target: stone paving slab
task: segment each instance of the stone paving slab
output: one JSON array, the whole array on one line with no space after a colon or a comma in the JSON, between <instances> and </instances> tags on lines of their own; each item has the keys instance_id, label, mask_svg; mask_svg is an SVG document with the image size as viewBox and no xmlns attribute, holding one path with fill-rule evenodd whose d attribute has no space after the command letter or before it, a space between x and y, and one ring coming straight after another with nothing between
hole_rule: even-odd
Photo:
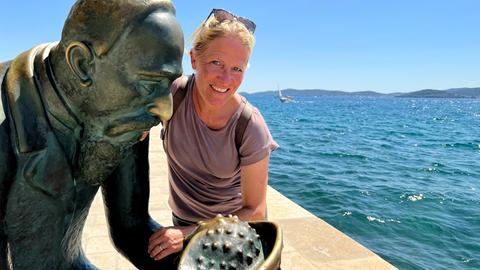
<instances>
[{"instance_id":1,"label":"stone paving slab","mask_svg":"<svg viewBox=\"0 0 480 270\"><path fill-rule=\"evenodd\" d=\"M338 269L397 269L377 255L322 220L316 217L269 186L267 195L268 215L270 220L278 223L283 230L284 244L281 266L283 270ZM137 269L118 253L113 247L109 235L100 191L92 204L87 220L82 239L82 244L86 254L90 261L101 269L110 270L128 270ZM151 180L149 209L151 216L161 224L165 226L171 225L171 212L167 202L168 196L167 170L166 159L159 137L160 128L156 127L151 130L150 153L150 172Z\"/></svg>"}]
</instances>

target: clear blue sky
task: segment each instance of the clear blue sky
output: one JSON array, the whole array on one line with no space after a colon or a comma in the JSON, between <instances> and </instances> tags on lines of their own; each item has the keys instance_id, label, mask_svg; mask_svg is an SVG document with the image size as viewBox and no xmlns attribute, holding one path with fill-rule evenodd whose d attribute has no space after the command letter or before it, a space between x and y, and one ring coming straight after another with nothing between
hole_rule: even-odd
<instances>
[{"instance_id":1,"label":"clear blue sky","mask_svg":"<svg viewBox=\"0 0 480 270\"><path fill-rule=\"evenodd\" d=\"M214 7L226 9L255 21L257 25L256 37L257 41L250 62L251 66L239 91L252 92L283 88L344 90L349 91L372 90L385 93L398 91L403 92L428 88L443 89L458 87L480 87L480 1L476 0L298 0L291 1L253 0L234 1L205 0L173 0L177 10L177 16L184 30L186 40ZM64 20L74 0L20 0L16 1L3 1L0 5L0 61L5 61L36 44L58 40ZM192 73L187 55L184 59L184 73ZM186 41L187 50L191 47Z\"/></svg>"}]
</instances>

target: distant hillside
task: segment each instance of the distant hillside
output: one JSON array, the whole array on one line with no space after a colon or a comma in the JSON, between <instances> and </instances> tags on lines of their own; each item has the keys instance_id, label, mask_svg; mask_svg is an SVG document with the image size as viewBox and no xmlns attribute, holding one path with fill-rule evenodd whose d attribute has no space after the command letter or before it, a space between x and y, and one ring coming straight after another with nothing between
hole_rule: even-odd
<instances>
[{"instance_id":1,"label":"distant hillside","mask_svg":"<svg viewBox=\"0 0 480 270\"><path fill-rule=\"evenodd\" d=\"M450 93L454 93L460 95L471 98L479 98L480 96L480 88L452 88L452 89L445 90Z\"/></svg>"},{"instance_id":2,"label":"distant hillside","mask_svg":"<svg viewBox=\"0 0 480 270\"><path fill-rule=\"evenodd\" d=\"M445 90L423 89L425 90L421 90L402 94L396 95L396 97L417 98L415 97L424 98L465 98L464 96L454 93L448 92Z\"/></svg>"},{"instance_id":3,"label":"distant hillside","mask_svg":"<svg viewBox=\"0 0 480 270\"><path fill-rule=\"evenodd\" d=\"M296 89L292 89L281 89L283 95L292 96L384 96L387 94L384 94L372 91L365 91L349 92L337 90L310 89L306 89L300 90ZM270 91L265 91L247 94L246 92L241 94L254 95L269 96L273 95L277 95L277 90L268 90Z\"/></svg>"},{"instance_id":4,"label":"distant hillside","mask_svg":"<svg viewBox=\"0 0 480 270\"><path fill-rule=\"evenodd\" d=\"M427 89L396 95L398 97L411 97L416 98L414 97L429 98L480 98L480 88L452 88L454 89L441 90Z\"/></svg>"},{"instance_id":5,"label":"distant hillside","mask_svg":"<svg viewBox=\"0 0 480 270\"><path fill-rule=\"evenodd\" d=\"M453 88L451 89L443 90L427 89L403 93L398 93L384 94L373 91L361 91L351 92L336 90L312 89L306 89L302 90L294 89L283 89L281 94L295 97L296 96L392 96L397 97L420 98L480 98L480 88ZM247 95L268 96L277 95L277 90L270 90L256 93L241 93Z\"/></svg>"}]
</instances>

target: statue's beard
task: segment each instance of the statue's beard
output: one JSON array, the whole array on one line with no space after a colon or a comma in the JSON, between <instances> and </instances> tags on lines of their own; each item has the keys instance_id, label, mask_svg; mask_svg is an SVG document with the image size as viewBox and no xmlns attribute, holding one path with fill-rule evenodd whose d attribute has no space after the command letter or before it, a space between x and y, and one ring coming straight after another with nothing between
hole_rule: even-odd
<instances>
[{"instance_id":1,"label":"statue's beard","mask_svg":"<svg viewBox=\"0 0 480 270\"><path fill-rule=\"evenodd\" d=\"M75 178L80 181L84 181L91 185L101 185L112 173L121 162L126 157L131 144L115 144L109 140L103 139L98 140L90 138L82 142L80 146L78 165Z\"/></svg>"},{"instance_id":2,"label":"statue's beard","mask_svg":"<svg viewBox=\"0 0 480 270\"><path fill-rule=\"evenodd\" d=\"M153 126L159 123L159 119L148 115L143 115L139 116L127 117L109 121L105 127L92 126L84 128L84 136L80 141L80 147L76 172L75 176L77 180L86 182L91 185L101 185L114 171L117 167L129 154L133 145L138 142L140 137L144 131L148 130Z\"/></svg>"}]
</instances>

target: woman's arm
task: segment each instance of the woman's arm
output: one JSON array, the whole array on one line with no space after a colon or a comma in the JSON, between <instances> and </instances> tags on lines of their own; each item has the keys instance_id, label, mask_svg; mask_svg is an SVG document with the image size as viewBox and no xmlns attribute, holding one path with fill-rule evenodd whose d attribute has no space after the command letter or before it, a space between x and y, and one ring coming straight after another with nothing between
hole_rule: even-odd
<instances>
[{"instance_id":1,"label":"woman's arm","mask_svg":"<svg viewBox=\"0 0 480 270\"><path fill-rule=\"evenodd\" d=\"M241 209L231 214L236 215L241 219L245 221L266 219L266 196L268 180L269 154L265 158L255 163L241 167L241 186L243 205Z\"/></svg>"},{"instance_id":2,"label":"woman's arm","mask_svg":"<svg viewBox=\"0 0 480 270\"><path fill-rule=\"evenodd\" d=\"M241 187L243 203L243 207L239 210L231 214L236 215L243 221L257 220L262 220L266 218L266 195L268 180L268 175L269 155L263 159L253 164L245 166L241 168ZM183 241L188 235L192 233L197 226L193 225L185 227L177 226L162 228L151 236L149 242L148 251L151 257L157 260L161 259L173 253L180 252L183 248Z\"/></svg>"}]
</instances>

